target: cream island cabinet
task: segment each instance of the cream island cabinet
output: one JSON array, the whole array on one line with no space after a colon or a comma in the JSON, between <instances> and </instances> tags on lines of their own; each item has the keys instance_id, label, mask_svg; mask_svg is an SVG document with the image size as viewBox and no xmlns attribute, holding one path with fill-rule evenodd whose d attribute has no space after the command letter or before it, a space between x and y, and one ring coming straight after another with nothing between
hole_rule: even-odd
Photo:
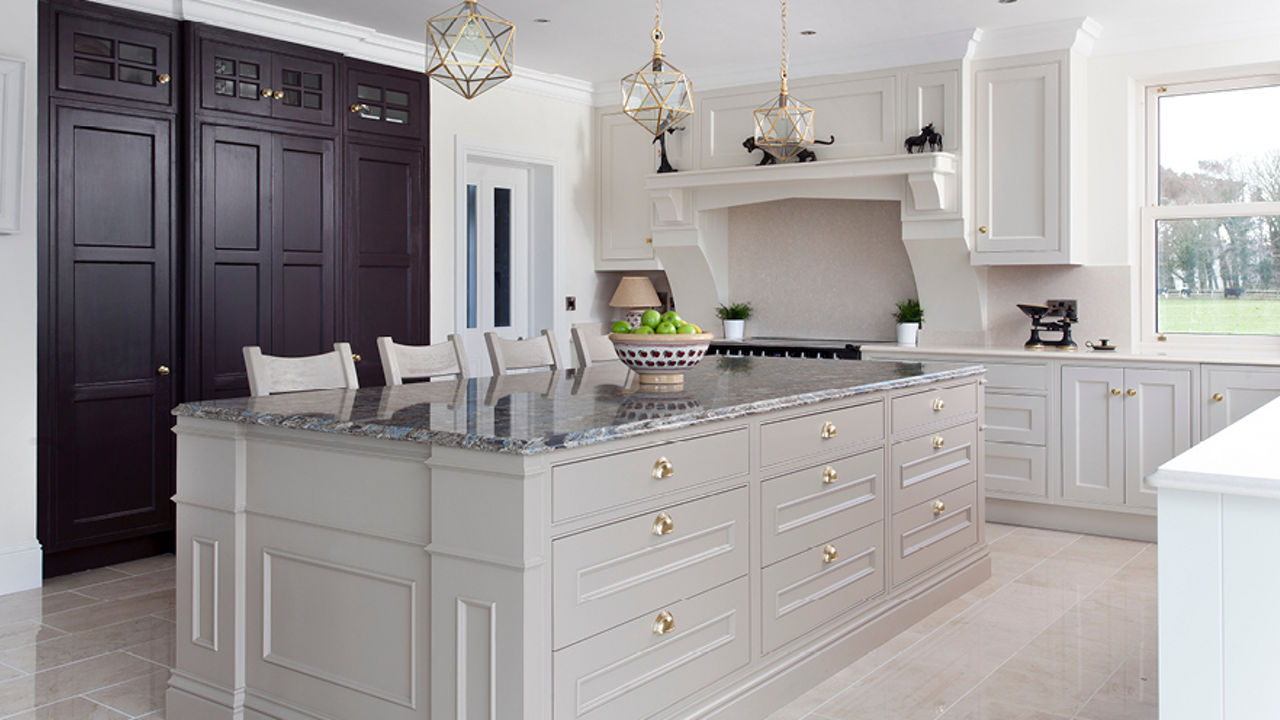
<instances>
[{"instance_id":1,"label":"cream island cabinet","mask_svg":"<svg viewBox=\"0 0 1280 720\"><path fill-rule=\"evenodd\" d=\"M649 393L621 367L187 404L178 408L178 649L167 697L167 715L185 720L228 719L627 720L645 718L761 718L990 576L984 537L981 368L974 365L746 358L706 359L675 393Z\"/></svg>"}]
</instances>

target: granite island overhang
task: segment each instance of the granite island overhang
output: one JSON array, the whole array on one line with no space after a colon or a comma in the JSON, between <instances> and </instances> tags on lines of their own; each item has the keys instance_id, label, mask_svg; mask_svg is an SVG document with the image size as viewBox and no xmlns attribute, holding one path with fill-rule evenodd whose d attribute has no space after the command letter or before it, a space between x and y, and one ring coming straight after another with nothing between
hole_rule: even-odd
<instances>
[{"instance_id":1,"label":"granite island overhang","mask_svg":"<svg viewBox=\"0 0 1280 720\"><path fill-rule=\"evenodd\" d=\"M761 718L989 576L982 503L982 367L967 365L766 358L706 358L678 392L649 392L620 366L346 391L323 391L185 404L178 408L178 650L166 706L175 718L560 718Z\"/></svg>"}]
</instances>

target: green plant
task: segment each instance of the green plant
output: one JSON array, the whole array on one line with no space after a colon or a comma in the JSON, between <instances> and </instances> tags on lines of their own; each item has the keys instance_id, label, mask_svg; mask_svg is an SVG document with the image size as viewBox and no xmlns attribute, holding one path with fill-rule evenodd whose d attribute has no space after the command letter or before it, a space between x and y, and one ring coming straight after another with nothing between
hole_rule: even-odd
<instances>
[{"instance_id":1,"label":"green plant","mask_svg":"<svg viewBox=\"0 0 1280 720\"><path fill-rule=\"evenodd\" d=\"M753 310L750 303L734 303L727 305L719 305L715 312L717 316L720 320L746 320L750 318Z\"/></svg>"},{"instance_id":2,"label":"green plant","mask_svg":"<svg viewBox=\"0 0 1280 720\"><path fill-rule=\"evenodd\" d=\"M914 298L896 302L897 310L892 314L898 324L921 324L923 320L923 311L917 299Z\"/></svg>"}]
</instances>

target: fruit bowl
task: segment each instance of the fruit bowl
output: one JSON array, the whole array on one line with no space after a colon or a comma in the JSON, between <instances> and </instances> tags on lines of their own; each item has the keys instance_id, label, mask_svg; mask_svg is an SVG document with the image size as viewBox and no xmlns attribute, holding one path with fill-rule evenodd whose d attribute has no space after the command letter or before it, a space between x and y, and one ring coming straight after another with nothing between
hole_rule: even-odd
<instances>
[{"instance_id":1,"label":"fruit bowl","mask_svg":"<svg viewBox=\"0 0 1280 720\"><path fill-rule=\"evenodd\" d=\"M645 334L611 333L609 337L620 360L638 374L640 383L646 385L677 385L683 383L683 371L696 366L708 349L713 336L709 333L677 334Z\"/></svg>"}]
</instances>

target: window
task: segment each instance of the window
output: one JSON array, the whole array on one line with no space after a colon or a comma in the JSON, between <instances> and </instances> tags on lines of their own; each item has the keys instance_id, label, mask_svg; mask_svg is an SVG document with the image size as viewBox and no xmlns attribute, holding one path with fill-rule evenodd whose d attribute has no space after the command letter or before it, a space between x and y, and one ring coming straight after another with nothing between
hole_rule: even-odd
<instances>
[{"instance_id":1,"label":"window","mask_svg":"<svg viewBox=\"0 0 1280 720\"><path fill-rule=\"evenodd\" d=\"M1259 336L1280 336L1280 133L1274 130L1274 119L1280 117L1280 76L1230 81L1201 82L1149 87L1146 94L1147 138L1146 200L1143 211L1144 264L1144 335L1149 339L1230 340L1239 344L1256 343Z\"/></svg>"}]
</instances>

